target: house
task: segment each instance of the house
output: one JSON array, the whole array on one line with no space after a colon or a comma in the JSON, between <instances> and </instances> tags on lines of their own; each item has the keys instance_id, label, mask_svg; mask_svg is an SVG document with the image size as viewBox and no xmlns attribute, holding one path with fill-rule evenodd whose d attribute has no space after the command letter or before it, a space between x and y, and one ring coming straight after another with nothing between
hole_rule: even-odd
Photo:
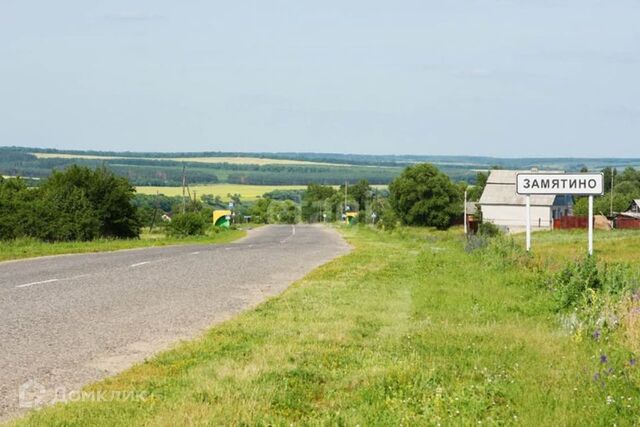
<instances>
[{"instance_id":1,"label":"house","mask_svg":"<svg viewBox=\"0 0 640 427\"><path fill-rule=\"evenodd\" d=\"M619 214L615 217L614 224L615 222L615 228L624 229L640 229L640 199L634 199L631 203L627 211Z\"/></svg>"},{"instance_id":2,"label":"house","mask_svg":"<svg viewBox=\"0 0 640 427\"><path fill-rule=\"evenodd\" d=\"M636 213L640 214L640 199L636 199L632 201L628 209L627 208L627 212Z\"/></svg>"},{"instance_id":3,"label":"house","mask_svg":"<svg viewBox=\"0 0 640 427\"><path fill-rule=\"evenodd\" d=\"M510 232L523 231L526 227L526 196L516 194L516 176L518 172L531 172L529 171L503 170L491 170L489 177L479 203L481 207L483 221L490 222ZM530 201L531 223L532 229L549 229L553 227L553 220L560 217L573 215L573 197L569 195L530 195Z\"/></svg>"}]
</instances>

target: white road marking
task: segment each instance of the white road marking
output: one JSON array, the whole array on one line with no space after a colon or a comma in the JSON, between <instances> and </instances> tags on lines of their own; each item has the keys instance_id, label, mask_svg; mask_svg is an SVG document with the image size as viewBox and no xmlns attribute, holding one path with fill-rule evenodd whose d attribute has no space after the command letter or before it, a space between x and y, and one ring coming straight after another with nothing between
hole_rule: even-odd
<instances>
[{"instance_id":1,"label":"white road marking","mask_svg":"<svg viewBox=\"0 0 640 427\"><path fill-rule=\"evenodd\" d=\"M292 225L292 231L291 235L290 235L284 239L280 241L281 244L285 243L292 238L295 234L296 230L295 225Z\"/></svg>"},{"instance_id":2,"label":"white road marking","mask_svg":"<svg viewBox=\"0 0 640 427\"><path fill-rule=\"evenodd\" d=\"M146 261L144 262L136 263L129 266L133 268L134 267L142 266L143 265L148 264L152 261Z\"/></svg>"},{"instance_id":3,"label":"white road marking","mask_svg":"<svg viewBox=\"0 0 640 427\"><path fill-rule=\"evenodd\" d=\"M201 253L198 251L194 251L196 252L192 252L191 255L196 255Z\"/></svg>"},{"instance_id":4,"label":"white road marking","mask_svg":"<svg viewBox=\"0 0 640 427\"><path fill-rule=\"evenodd\" d=\"M59 279L55 278L54 279L50 279L42 281L33 282L16 286L16 288L22 288L29 287L35 285L42 284L51 283L59 281Z\"/></svg>"}]
</instances>

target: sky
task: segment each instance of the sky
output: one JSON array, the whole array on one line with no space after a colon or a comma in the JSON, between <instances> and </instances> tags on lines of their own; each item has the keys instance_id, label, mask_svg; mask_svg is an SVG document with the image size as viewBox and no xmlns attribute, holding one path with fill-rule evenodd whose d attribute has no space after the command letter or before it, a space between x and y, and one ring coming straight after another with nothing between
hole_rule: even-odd
<instances>
[{"instance_id":1,"label":"sky","mask_svg":"<svg viewBox=\"0 0 640 427\"><path fill-rule=\"evenodd\" d=\"M107 2L0 0L0 145L127 151L275 151L445 155L617 157L640 157L640 0L519 0L431 0L217 1L111 0Z\"/></svg>"}]
</instances>

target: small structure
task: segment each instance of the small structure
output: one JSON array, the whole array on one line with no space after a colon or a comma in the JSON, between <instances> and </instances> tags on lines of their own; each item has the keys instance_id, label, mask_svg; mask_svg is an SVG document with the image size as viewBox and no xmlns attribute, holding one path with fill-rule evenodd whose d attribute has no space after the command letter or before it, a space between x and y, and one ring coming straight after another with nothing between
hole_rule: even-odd
<instances>
[{"instance_id":1,"label":"small structure","mask_svg":"<svg viewBox=\"0 0 640 427\"><path fill-rule=\"evenodd\" d=\"M491 170L489 177L479 203L482 211L482 220L492 223L510 232L524 231L526 227L526 196L516 194L516 176L519 171L511 170ZM569 195L530 195L531 211L531 223L532 229L551 229L555 218L573 215L573 197Z\"/></svg>"},{"instance_id":2,"label":"small structure","mask_svg":"<svg viewBox=\"0 0 640 427\"><path fill-rule=\"evenodd\" d=\"M640 199L634 199L631 203L627 211L617 215L614 220L615 228L622 229L640 229Z\"/></svg>"},{"instance_id":3,"label":"small structure","mask_svg":"<svg viewBox=\"0 0 640 427\"><path fill-rule=\"evenodd\" d=\"M357 222L358 212L346 212L346 214L344 217L345 224L346 223L351 224L353 224Z\"/></svg>"},{"instance_id":4,"label":"small structure","mask_svg":"<svg viewBox=\"0 0 640 427\"><path fill-rule=\"evenodd\" d=\"M481 213L478 207L478 202L466 202L466 223L468 228L467 232L471 234L476 234L478 230L479 224L481 221ZM465 219L463 217L463 222Z\"/></svg>"},{"instance_id":5,"label":"small structure","mask_svg":"<svg viewBox=\"0 0 640 427\"><path fill-rule=\"evenodd\" d=\"M213 210L213 223L215 227L230 228L231 215L233 213L229 210Z\"/></svg>"}]
</instances>

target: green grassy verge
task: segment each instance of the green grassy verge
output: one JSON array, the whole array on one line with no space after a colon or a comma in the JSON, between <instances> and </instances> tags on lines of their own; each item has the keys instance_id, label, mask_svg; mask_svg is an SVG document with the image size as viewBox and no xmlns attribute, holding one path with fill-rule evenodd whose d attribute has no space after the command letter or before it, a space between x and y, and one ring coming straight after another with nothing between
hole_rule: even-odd
<instances>
[{"instance_id":1,"label":"green grassy verge","mask_svg":"<svg viewBox=\"0 0 640 427\"><path fill-rule=\"evenodd\" d=\"M163 234L155 234L143 233L139 239L100 239L83 242L66 242L48 243L33 239L21 239L0 242L0 261L12 260L42 256L79 253L102 252L156 246L164 246L182 244L228 243L245 236L247 232L240 230L229 230L220 233L203 236L193 236L185 238L174 238L168 237Z\"/></svg>"},{"instance_id":2,"label":"green grassy verge","mask_svg":"<svg viewBox=\"0 0 640 427\"><path fill-rule=\"evenodd\" d=\"M625 425L639 422L638 372L618 367L608 383L593 380L594 372L601 369L601 342L577 341L561 329L547 290L538 284L536 269L517 245L508 244L467 253L459 231L401 230L392 234L356 227L343 230L355 251L320 268L282 294L255 309L210 330L200 339L182 344L115 377L90 386L85 391L106 394L124 391L142 393L146 399L117 399L101 402L87 400L46 408L16 422L17 426L48 425L80 426L129 425L440 425L503 424L546 425ZM619 363L613 354L608 364Z\"/></svg>"}]
</instances>

